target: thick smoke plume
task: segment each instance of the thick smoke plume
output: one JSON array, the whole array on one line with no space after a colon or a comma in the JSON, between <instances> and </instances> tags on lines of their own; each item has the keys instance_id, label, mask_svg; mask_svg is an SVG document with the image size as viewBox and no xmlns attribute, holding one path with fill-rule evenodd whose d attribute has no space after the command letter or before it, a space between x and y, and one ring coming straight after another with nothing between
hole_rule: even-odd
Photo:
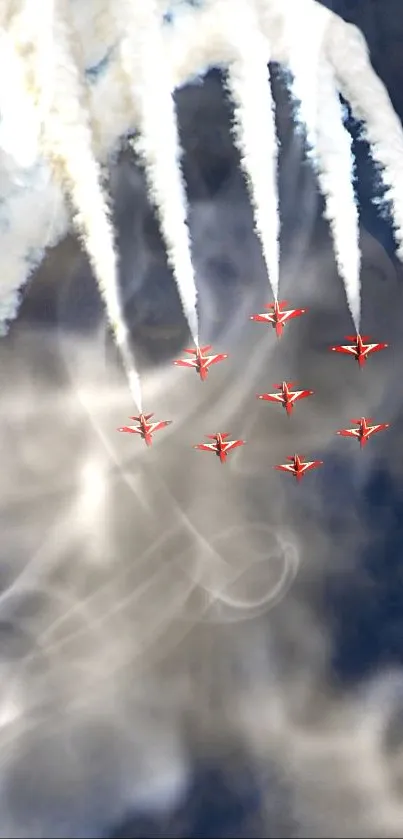
<instances>
[{"instance_id":1,"label":"thick smoke plume","mask_svg":"<svg viewBox=\"0 0 403 839\"><path fill-rule=\"evenodd\" d=\"M242 3L234 6L232 43L238 54L236 59L229 65L227 87L234 106L234 134L241 158L241 164L246 176L252 203L257 234L261 242L263 254L274 297L278 298L279 282L279 252L280 220L278 190L278 145L275 116L275 108L269 78L267 45L264 41L258 27L258 21L253 9Z\"/></svg>"},{"instance_id":2,"label":"thick smoke plume","mask_svg":"<svg viewBox=\"0 0 403 839\"><path fill-rule=\"evenodd\" d=\"M84 242L138 408L141 402L140 384L130 349L119 293L114 238L107 201L102 191L100 167L119 146L122 137L137 131L136 146L144 161L151 196L158 212L170 262L193 339L198 342L195 271L192 263L185 190L180 167L180 146L173 92L214 64L227 70L228 84L235 110L235 136L249 184L255 219L274 296L278 293L279 220L276 178L277 145L267 63L274 60L294 73L294 89L325 204L334 243L336 260L356 329L360 323L360 260L357 209L355 205L350 137L344 129L338 91L348 98L355 116L362 121L376 161L380 164L392 209L399 255L403 256L403 133L384 87L372 69L364 40L359 32L313 0L237 0L237 21L243 25L234 26L234 4L223 0L208 0L197 8L183 3L123 3L117 19L115 0L99 0L88 5L84 16L64 0L48 4L41 25L29 12L32 5L24 0L8 0L0 14L0 62L10 62L11 83L15 88L15 110L10 108L10 87L0 85L0 107L4 117L0 133L0 151L5 180L0 183L4 211L13 222L0 231L1 252L10 254L9 267L2 272L3 295L1 311L3 328L18 310L18 291L47 248L63 236L68 227L63 196L73 205L71 214ZM15 190L18 194L19 215L24 220L34 191L47 209L28 232L15 221ZM18 127L25 119L27 134L22 140Z\"/></svg>"}]
</instances>

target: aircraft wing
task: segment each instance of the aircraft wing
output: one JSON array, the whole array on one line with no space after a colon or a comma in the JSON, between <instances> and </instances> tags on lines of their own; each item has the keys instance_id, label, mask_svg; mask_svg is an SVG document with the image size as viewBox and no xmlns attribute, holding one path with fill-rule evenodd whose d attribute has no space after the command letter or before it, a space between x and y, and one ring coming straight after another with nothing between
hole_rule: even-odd
<instances>
[{"instance_id":1,"label":"aircraft wing","mask_svg":"<svg viewBox=\"0 0 403 839\"><path fill-rule=\"evenodd\" d=\"M172 421L158 421L160 422L152 423L150 424L147 429L147 433L149 433L153 434L153 433L166 427L172 423Z\"/></svg>"},{"instance_id":2,"label":"aircraft wing","mask_svg":"<svg viewBox=\"0 0 403 839\"><path fill-rule=\"evenodd\" d=\"M228 452L235 448L243 445L245 441L239 440L235 440L237 441L230 441L222 443L222 449L224 452Z\"/></svg>"},{"instance_id":3,"label":"aircraft wing","mask_svg":"<svg viewBox=\"0 0 403 839\"><path fill-rule=\"evenodd\" d=\"M292 403L298 400L299 399L307 397L311 395L313 395L314 391L310 390L301 390L303 391L299 391L291 392L289 394L289 401Z\"/></svg>"},{"instance_id":4,"label":"aircraft wing","mask_svg":"<svg viewBox=\"0 0 403 839\"><path fill-rule=\"evenodd\" d=\"M307 310L303 308L299 308L301 309L289 310L284 312L280 312L279 315L279 320L283 323L291 319L301 315L305 313Z\"/></svg>"},{"instance_id":5,"label":"aircraft wing","mask_svg":"<svg viewBox=\"0 0 403 839\"><path fill-rule=\"evenodd\" d=\"M388 347L388 344L384 343L377 343L375 344L368 344L363 347L362 353L365 357L369 355L370 353L381 350Z\"/></svg>"},{"instance_id":6,"label":"aircraft wing","mask_svg":"<svg viewBox=\"0 0 403 839\"><path fill-rule=\"evenodd\" d=\"M285 400L282 394L268 393L257 395L258 398L266 401L270 401L274 402L281 403Z\"/></svg>"},{"instance_id":7,"label":"aircraft wing","mask_svg":"<svg viewBox=\"0 0 403 839\"><path fill-rule=\"evenodd\" d=\"M348 437L352 437L359 438L360 436L360 429L344 429L336 432L338 435Z\"/></svg>"},{"instance_id":8,"label":"aircraft wing","mask_svg":"<svg viewBox=\"0 0 403 839\"><path fill-rule=\"evenodd\" d=\"M384 423L386 424L380 424L368 427L367 425L367 436L369 436L381 430L385 430L385 429L389 428L389 423Z\"/></svg>"},{"instance_id":9,"label":"aircraft wing","mask_svg":"<svg viewBox=\"0 0 403 839\"><path fill-rule=\"evenodd\" d=\"M194 446L194 448L203 451L210 451L217 452L217 448L216 444L211 444L201 443L203 444L198 444Z\"/></svg>"},{"instance_id":10,"label":"aircraft wing","mask_svg":"<svg viewBox=\"0 0 403 839\"><path fill-rule=\"evenodd\" d=\"M304 473L317 467L321 465L322 465L322 461L315 461L311 462L307 462L300 465L300 471Z\"/></svg>"},{"instance_id":11,"label":"aircraft wing","mask_svg":"<svg viewBox=\"0 0 403 839\"><path fill-rule=\"evenodd\" d=\"M198 363L196 359L177 359L179 360L174 360L173 363L175 366L186 367L196 367Z\"/></svg>"},{"instance_id":12,"label":"aircraft wing","mask_svg":"<svg viewBox=\"0 0 403 839\"><path fill-rule=\"evenodd\" d=\"M142 434L142 430L143 429L132 426L126 426L116 429L120 432L124 432L138 434Z\"/></svg>"},{"instance_id":13,"label":"aircraft wing","mask_svg":"<svg viewBox=\"0 0 403 839\"><path fill-rule=\"evenodd\" d=\"M295 474L295 469L294 465L290 464L282 464L280 465L276 465L272 468L278 469L276 470L282 471L293 474Z\"/></svg>"},{"instance_id":14,"label":"aircraft wing","mask_svg":"<svg viewBox=\"0 0 403 839\"><path fill-rule=\"evenodd\" d=\"M205 356L202 360L206 362L207 362L208 366L226 359L229 356L226 354L214 354L216 355Z\"/></svg>"},{"instance_id":15,"label":"aircraft wing","mask_svg":"<svg viewBox=\"0 0 403 839\"><path fill-rule=\"evenodd\" d=\"M335 352L344 353L349 354L355 356L357 355L357 349L355 345L350 346L348 345L342 345L338 346L332 346L330 349Z\"/></svg>"},{"instance_id":16,"label":"aircraft wing","mask_svg":"<svg viewBox=\"0 0 403 839\"><path fill-rule=\"evenodd\" d=\"M261 314L257 314L250 316L250 319L254 321L259 322L272 323L274 319L274 317L273 313L259 313Z\"/></svg>"}]
</instances>

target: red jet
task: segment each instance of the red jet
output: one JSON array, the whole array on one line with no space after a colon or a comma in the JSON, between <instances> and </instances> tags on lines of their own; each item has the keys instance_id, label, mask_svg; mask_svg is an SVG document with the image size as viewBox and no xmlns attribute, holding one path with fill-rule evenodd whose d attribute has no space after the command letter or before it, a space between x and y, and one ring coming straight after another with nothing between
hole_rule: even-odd
<instances>
[{"instance_id":1,"label":"red jet","mask_svg":"<svg viewBox=\"0 0 403 839\"><path fill-rule=\"evenodd\" d=\"M183 351L195 356L193 359L180 359L173 362L176 366L189 367L195 368L202 381L206 380L208 373L208 369L211 365L226 359L229 355L225 354L205 355L208 350L211 349L211 345L207 345L203 347L196 347L196 349L186 349Z\"/></svg>"},{"instance_id":2,"label":"red jet","mask_svg":"<svg viewBox=\"0 0 403 839\"><path fill-rule=\"evenodd\" d=\"M275 469L292 474L296 479L298 483L307 471L311 470L322 465L323 461L318 460L310 462L304 461L302 455L295 454L295 455L287 457L287 460L291 461L290 464L283 464L274 466Z\"/></svg>"},{"instance_id":3,"label":"red jet","mask_svg":"<svg viewBox=\"0 0 403 839\"><path fill-rule=\"evenodd\" d=\"M229 452L237 447L244 445L246 441L240 440L236 440L230 441L226 439L229 435L228 433L219 433L212 435L205 435L209 439L214 440L214 443L204 443L193 446L194 448L203 451L212 451L220 458L220 462L224 464L225 463Z\"/></svg>"},{"instance_id":4,"label":"red jet","mask_svg":"<svg viewBox=\"0 0 403 839\"><path fill-rule=\"evenodd\" d=\"M348 437L355 437L359 442L361 448L366 445L371 435L390 427L388 423L380 424L371 426L367 424L373 421L371 418L362 417L359 419L352 419L351 421L356 424L359 428L343 429L336 432L338 435Z\"/></svg>"},{"instance_id":5,"label":"red jet","mask_svg":"<svg viewBox=\"0 0 403 839\"><path fill-rule=\"evenodd\" d=\"M116 429L120 432L124 432L136 434L139 434L145 442L148 447L152 445L152 436L155 432L164 428L170 425L172 421L163 421L151 423L149 421L154 414L153 413L145 415L142 413L138 416L129 417L138 422L138 426L126 426Z\"/></svg>"},{"instance_id":6,"label":"red jet","mask_svg":"<svg viewBox=\"0 0 403 839\"><path fill-rule=\"evenodd\" d=\"M266 313L262 313L250 316L251 320L258 322L270 323L275 330L278 338L282 336L285 323L289 320L305 313L308 309L302 308L282 311L282 307L287 306L287 301L274 302L264 307L273 311Z\"/></svg>"},{"instance_id":7,"label":"red jet","mask_svg":"<svg viewBox=\"0 0 403 839\"><path fill-rule=\"evenodd\" d=\"M363 367L370 353L382 350L388 347L388 343L375 343L365 344L364 341L369 340L367 336L362 336L358 334L354 336L346 336L346 339L353 342L352 346L347 345L333 346L330 349L335 352L346 353L354 356L358 363L360 368Z\"/></svg>"},{"instance_id":8,"label":"red jet","mask_svg":"<svg viewBox=\"0 0 403 839\"><path fill-rule=\"evenodd\" d=\"M310 390L293 391L289 389L296 383L283 381L281 384L276 384L273 386L281 392L279 393L270 393L258 394L257 398L268 401L279 403L284 407L288 416L290 416L296 401L314 394L314 391Z\"/></svg>"}]
</instances>

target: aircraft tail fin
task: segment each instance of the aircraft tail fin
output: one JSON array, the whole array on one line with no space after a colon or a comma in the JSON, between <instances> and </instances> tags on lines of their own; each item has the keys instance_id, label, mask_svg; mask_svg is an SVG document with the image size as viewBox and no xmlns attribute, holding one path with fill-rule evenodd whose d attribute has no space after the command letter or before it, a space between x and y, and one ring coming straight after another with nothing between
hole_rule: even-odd
<instances>
[{"instance_id":1,"label":"aircraft tail fin","mask_svg":"<svg viewBox=\"0 0 403 839\"><path fill-rule=\"evenodd\" d=\"M152 413L149 414L143 415L144 419L147 421L155 415ZM140 422L141 420L141 416L131 416L130 419Z\"/></svg>"},{"instance_id":2,"label":"aircraft tail fin","mask_svg":"<svg viewBox=\"0 0 403 839\"><path fill-rule=\"evenodd\" d=\"M360 424L361 423L363 419L368 423L368 422L372 422L374 420L371 418L366 417L363 417L359 418L353 418L352 417L351 422L358 424Z\"/></svg>"},{"instance_id":3,"label":"aircraft tail fin","mask_svg":"<svg viewBox=\"0 0 403 839\"><path fill-rule=\"evenodd\" d=\"M367 335L362 335L358 336L357 334L353 336L349 335L350 336L345 336L347 340L351 341L355 343L356 342L358 337L360 337L363 342L366 342L370 340L369 336Z\"/></svg>"},{"instance_id":4,"label":"aircraft tail fin","mask_svg":"<svg viewBox=\"0 0 403 839\"><path fill-rule=\"evenodd\" d=\"M278 301L278 307L281 309L283 307L288 305L288 301L282 300L283 301ZM274 310L276 305L276 303L274 302L265 305L265 308Z\"/></svg>"},{"instance_id":5,"label":"aircraft tail fin","mask_svg":"<svg viewBox=\"0 0 403 839\"><path fill-rule=\"evenodd\" d=\"M185 352L192 355L197 355L199 349L195 348L185 348L184 351ZM201 353L202 354L203 354L209 350L210 350L212 345L206 345L199 348Z\"/></svg>"},{"instance_id":6,"label":"aircraft tail fin","mask_svg":"<svg viewBox=\"0 0 403 839\"><path fill-rule=\"evenodd\" d=\"M208 439L215 440L217 439L217 434L211 434L213 435L207 434L206 436Z\"/></svg>"}]
</instances>

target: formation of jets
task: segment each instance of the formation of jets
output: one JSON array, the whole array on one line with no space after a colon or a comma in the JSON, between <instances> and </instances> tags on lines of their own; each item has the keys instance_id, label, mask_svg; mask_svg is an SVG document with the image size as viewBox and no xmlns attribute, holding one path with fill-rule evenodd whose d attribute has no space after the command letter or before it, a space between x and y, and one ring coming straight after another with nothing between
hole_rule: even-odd
<instances>
[{"instance_id":1,"label":"formation of jets","mask_svg":"<svg viewBox=\"0 0 403 839\"><path fill-rule=\"evenodd\" d=\"M284 309L288 301L276 301L265 306L268 312L252 315L250 320L270 324L275 331L277 338L282 336L285 324L290 320L306 313L307 309ZM184 350L191 358L175 359L173 365L195 369L202 382L206 380L210 366L228 358L227 354L221 353L208 355L211 345ZM257 398L261 400L276 403L283 407L289 418L296 402L314 394L314 390L292 390L295 382L283 381L279 384L274 384L275 392L257 394ZM331 346L331 351L351 355L362 369L370 354L388 347L387 343L365 343L370 338L358 334L346 338L351 344ZM233 450L246 444L244 440L228 440L229 433L218 432L205 437L212 442L198 444L193 447L201 451L213 452L223 465L226 461L228 454ZM139 413L141 415L129 418L136 421L137 425L123 426L117 431L138 434L144 441L147 446L151 446L154 433L170 425L171 421L149 422L154 415ZM362 449L372 435L389 427L388 423L370 425L373 419L363 417L350 420L357 427L336 431L338 435L357 439ZM306 473L322 465L323 461L318 460L308 461L301 455L295 454L286 458L288 463L275 465L274 469L290 474L299 482Z\"/></svg>"}]
</instances>

